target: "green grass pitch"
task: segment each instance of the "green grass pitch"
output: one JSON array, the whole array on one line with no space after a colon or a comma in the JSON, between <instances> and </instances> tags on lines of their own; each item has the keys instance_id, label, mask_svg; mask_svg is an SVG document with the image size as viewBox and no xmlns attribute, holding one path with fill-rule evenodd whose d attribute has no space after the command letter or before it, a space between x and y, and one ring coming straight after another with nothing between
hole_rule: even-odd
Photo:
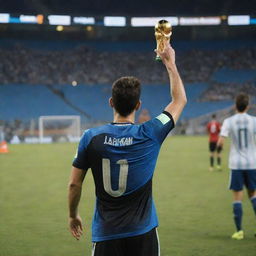
<instances>
[{"instance_id":1,"label":"green grass pitch","mask_svg":"<svg viewBox=\"0 0 256 256\"><path fill-rule=\"evenodd\" d=\"M154 196L157 207L160 223L159 232L162 256L256 256L256 238L252 237L256 229L256 220L249 200L244 200L244 223L245 239L241 241L234 241L229 238L234 231L231 205L232 201L231 192L227 189L229 173L227 166L228 145L225 148L223 156L224 168L222 172L215 171L211 173L208 170L208 142L206 137L182 137L176 136L168 138L164 143L158 161L154 178ZM67 225L67 184L69 176L71 163L76 148L76 144L53 144L51 145L11 145L9 154L0 156L0 256L70 256L91 255L91 237L90 228L94 205L94 187L92 177L89 171L84 185L80 211L85 226L83 238L78 242L70 235Z\"/></svg>"}]
</instances>

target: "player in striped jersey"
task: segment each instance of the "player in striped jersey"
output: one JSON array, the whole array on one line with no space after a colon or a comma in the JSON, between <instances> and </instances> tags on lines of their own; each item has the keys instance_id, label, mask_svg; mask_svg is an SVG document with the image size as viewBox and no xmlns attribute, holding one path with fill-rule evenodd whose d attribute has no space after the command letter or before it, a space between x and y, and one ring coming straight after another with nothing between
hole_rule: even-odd
<instances>
[{"instance_id":1,"label":"player in striped jersey","mask_svg":"<svg viewBox=\"0 0 256 256\"><path fill-rule=\"evenodd\" d=\"M229 158L229 168L231 169L230 184L230 188L233 192L233 207L234 219L237 231L232 236L233 239L240 240L244 238L244 233L242 229L242 217L243 213L242 209L243 187L245 185L255 213L256 215L256 141L255 137L256 131L256 117L247 114L249 106L249 96L241 92L236 98L236 107L237 113L229 118L225 119L223 124L218 142L218 146L222 146L224 142L224 138L229 136L231 139L231 146Z\"/></svg>"}]
</instances>

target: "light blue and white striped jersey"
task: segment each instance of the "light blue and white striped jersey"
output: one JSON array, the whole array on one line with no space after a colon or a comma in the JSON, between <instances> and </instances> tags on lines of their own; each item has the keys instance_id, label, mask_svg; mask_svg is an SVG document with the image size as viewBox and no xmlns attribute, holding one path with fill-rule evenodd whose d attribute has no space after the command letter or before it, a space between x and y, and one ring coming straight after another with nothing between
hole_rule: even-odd
<instances>
[{"instance_id":1,"label":"light blue and white striped jersey","mask_svg":"<svg viewBox=\"0 0 256 256\"><path fill-rule=\"evenodd\" d=\"M238 113L224 120L221 130L221 136L228 137L228 135L231 139L231 143L229 159L229 168L236 170L243 170L256 169L256 141L255 137L256 131L256 117L249 115L246 113Z\"/></svg>"}]
</instances>

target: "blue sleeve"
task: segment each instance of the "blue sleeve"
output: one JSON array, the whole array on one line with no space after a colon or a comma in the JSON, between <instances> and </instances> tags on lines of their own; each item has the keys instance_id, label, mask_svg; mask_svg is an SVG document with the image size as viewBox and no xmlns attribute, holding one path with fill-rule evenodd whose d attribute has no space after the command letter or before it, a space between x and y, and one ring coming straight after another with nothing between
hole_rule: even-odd
<instances>
[{"instance_id":1,"label":"blue sleeve","mask_svg":"<svg viewBox=\"0 0 256 256\"><path fill-rule=\"evenodd\" d=\"M143 124L145 126L145 130L147 131L151 138L157 140L161 145L162 143L169 133L175 126L175 124L172 116L169 112L165 111L158 116L147 122Z\"/></svg>"},{"instance_id":2,"label":"blue sleeve","mask_svg":"<svg viewBox=\"0 0 256 256\"><path fill-rule=\"evenodd\" d=\"M91 139L89 134L88 130L84 132L84 133L80 140L78 148L72 165L77 168L84 170L86 170L91 167L90 166L89 158L88 153L88 144L89 144Z\"/></svg>"}]
</instances>

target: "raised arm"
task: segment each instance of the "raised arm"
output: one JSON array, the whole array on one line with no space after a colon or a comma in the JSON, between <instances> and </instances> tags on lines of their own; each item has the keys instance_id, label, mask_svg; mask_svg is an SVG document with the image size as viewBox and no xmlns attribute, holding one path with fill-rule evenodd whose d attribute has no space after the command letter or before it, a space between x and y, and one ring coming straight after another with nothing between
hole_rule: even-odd
<instances>
[{"instance_id":1,"label":"raised arm","mask_svg":"<svg viewBox=\"0 0 256 256\"><path fill-rule=\"evenodd\" d=\"M82 234L82 221L78 213L78 207L81 195L82 188L82 184L86 173L87 172L80 169L73 167L71 173L70 179L68 187L69 193L68 192L69 212L69 225L70 231L74 237L78 240Z\"/></svg>"},{"instance_id":2,"label":"raised arm","mask_svg":"<svg viewBox=\"0 0 256 256\"><path fill-rule=\"evenodd\" d=\"M175 123L177 122L184 107L186 105L187 101L186 95L183 83L180 77L175 61L175 52L174 50L168 42L167 41L164 49L163 52L161 52L157 51L158 55L161 57L162 61L166 67L169 76L170 82L170 88L172 100L166 107L165 110L171 114L173 118Z\"/></svg>"}]
</instances>

